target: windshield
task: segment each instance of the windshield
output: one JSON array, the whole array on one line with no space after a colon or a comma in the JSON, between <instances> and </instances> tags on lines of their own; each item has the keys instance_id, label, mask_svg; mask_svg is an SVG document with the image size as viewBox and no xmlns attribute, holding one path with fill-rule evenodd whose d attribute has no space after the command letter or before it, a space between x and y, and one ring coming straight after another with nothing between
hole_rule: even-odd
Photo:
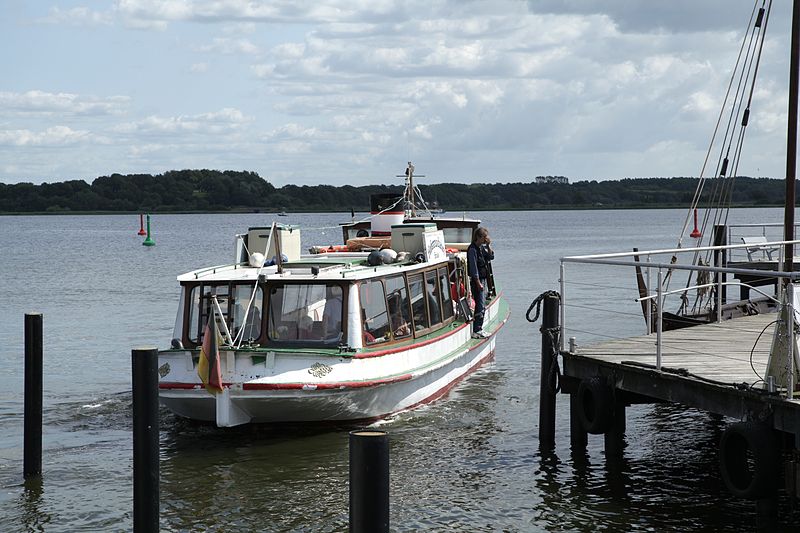
<instances>
[{"instance_id":1,"label":"windshield","mask_svg":"<svg viewBox=\"0 0 800 533\"><path fill-rule=\"evenodd\" d=\"M316 284L288 284L272 287L270 291L269 308L268 336L271 340L286 341L313 341L327 343L338 343L343 337L342 325L343 321L343 291L340 285L315 283Z\"/></svg>"}]
</instances>

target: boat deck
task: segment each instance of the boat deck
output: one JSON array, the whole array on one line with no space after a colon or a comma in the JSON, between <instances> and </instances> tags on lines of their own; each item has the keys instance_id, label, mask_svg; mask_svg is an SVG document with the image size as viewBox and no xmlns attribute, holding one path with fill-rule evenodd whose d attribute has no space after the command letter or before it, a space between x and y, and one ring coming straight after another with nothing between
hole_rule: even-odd
<instances>
[{"instance_id":1,"label":"boat deck","mask_svg":"<svg viewBox=\"0 0 800 533\"><path fill-rule=\"evenodd\" d=\"M618 400L625 404L667 401L678 403L734 418L772 421L776 429L793 433L800 438L800 392L791 400L777 394L766 394L761 377L765 372L777 314L771 313L733 319L719 323L662 332L662 371L656 369L656 335L618 339L577 347L574 353L562 352L564 364L562 392L575 393L581 380L600 375L606 377L621 392Z\"/></svg>"}]
</instances>

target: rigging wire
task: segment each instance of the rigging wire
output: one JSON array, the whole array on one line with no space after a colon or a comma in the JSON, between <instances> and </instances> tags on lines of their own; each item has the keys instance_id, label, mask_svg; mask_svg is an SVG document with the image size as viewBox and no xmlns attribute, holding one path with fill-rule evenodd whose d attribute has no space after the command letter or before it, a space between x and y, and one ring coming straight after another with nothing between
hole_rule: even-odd
<instances>
[{"instance_id":1,"label":"rigging wire","mask_svg":"<svg viewBox=\"0 0 800 533\"><path fill-rule=\"evenodd\" d=\"M771 8L773 0L756 0L747 25L753 28L745 33L728 86L707 153L702 166L698 184L676 247L682 248L683 239L693 213L701 203L707 179L712 179L713 186L706 196L702 225L702 239L707 239L708 245L713 245L713 236L706 231L710 225L719 226L727 224L735 179L738 175L746 128L749 122L752 102ZM719 147L714 177L710 178L704 175L715 145ZM696 312L713 304L715 287L705 302L703 298L697 297L691 309ZM705 256L705 264L711 264L714 250L698 251L693 253L692 264L699 264L701 253ZM688 313L689 302L684 293L678 313ZM727 115L721 142L717 143L717 138L723 118ZM663 284L668 290L672 270L668 270ZM688 292L694 274L689 272L685 286ZM673 255L672 262L678 261Z\"/></svg>"}]
</instances>

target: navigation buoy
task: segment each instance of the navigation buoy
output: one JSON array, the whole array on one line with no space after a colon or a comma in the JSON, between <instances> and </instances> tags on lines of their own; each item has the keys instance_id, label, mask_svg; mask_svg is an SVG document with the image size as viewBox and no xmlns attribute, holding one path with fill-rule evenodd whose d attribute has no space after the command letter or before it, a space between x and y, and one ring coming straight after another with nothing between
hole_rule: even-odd
<instances>
[{"instance_id":1,"label":"navigation buoy","mask_svg":"<svg viewBox=\"0 0 800 533\"><path fill-rule=\"evenodd\" d=\"M141 243L145 246L155 246L156 243L154 241L151 237L150 224L150 216L148 213L147 218L147 236L145 240Z\"/></svg>"},{"instance_id":2,"label":"navigation buoy","mask_svg":"<svg viewBox=\"0 0 800 533\"><path fill-rule=\"evenodd\" d=\"M143 236L147 234L147 233L144 228L143 215L144 214L140 214L140 230L138 231L138 235L141 236Z\"/></svg>"},{"instance_id":3,"label":"navigation buoy","mask_svg":"<svg viewBox=\"0 0 800 533\"><path fill-rule=\"evenodd\" d=\"M698 228L698 224L697 220L698 216L697 210L695 207L694 214L694 228L692 232L690 233L690 237L695 238L700 238L702 235Z\"/></svg>"}]
</instances>

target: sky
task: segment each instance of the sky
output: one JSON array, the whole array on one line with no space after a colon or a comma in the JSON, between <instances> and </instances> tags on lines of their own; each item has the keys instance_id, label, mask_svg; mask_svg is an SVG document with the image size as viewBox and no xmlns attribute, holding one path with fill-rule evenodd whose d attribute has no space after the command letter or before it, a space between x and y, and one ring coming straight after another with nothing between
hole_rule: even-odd
<instances>
[{"instance_id":1,"label":"sky","mask_svg":"<svg viewBox=\"0 0 800 533\"><path fill-rule=\"evenodd\" d=\"M397 183L409 160L428 183L527 182L540 175L563 175L573 181L647 177L698 176L751 12L763 0L530 0L526 1L370 0L132 0L102 1L0 0L0 183L54 182L120 173L156 173L187 168L255 171L274 185L358 185ZM791 2L779 1L772 7L739 175L781 177L785 174L786 122Z\"/></svg>"}]
</instances>

